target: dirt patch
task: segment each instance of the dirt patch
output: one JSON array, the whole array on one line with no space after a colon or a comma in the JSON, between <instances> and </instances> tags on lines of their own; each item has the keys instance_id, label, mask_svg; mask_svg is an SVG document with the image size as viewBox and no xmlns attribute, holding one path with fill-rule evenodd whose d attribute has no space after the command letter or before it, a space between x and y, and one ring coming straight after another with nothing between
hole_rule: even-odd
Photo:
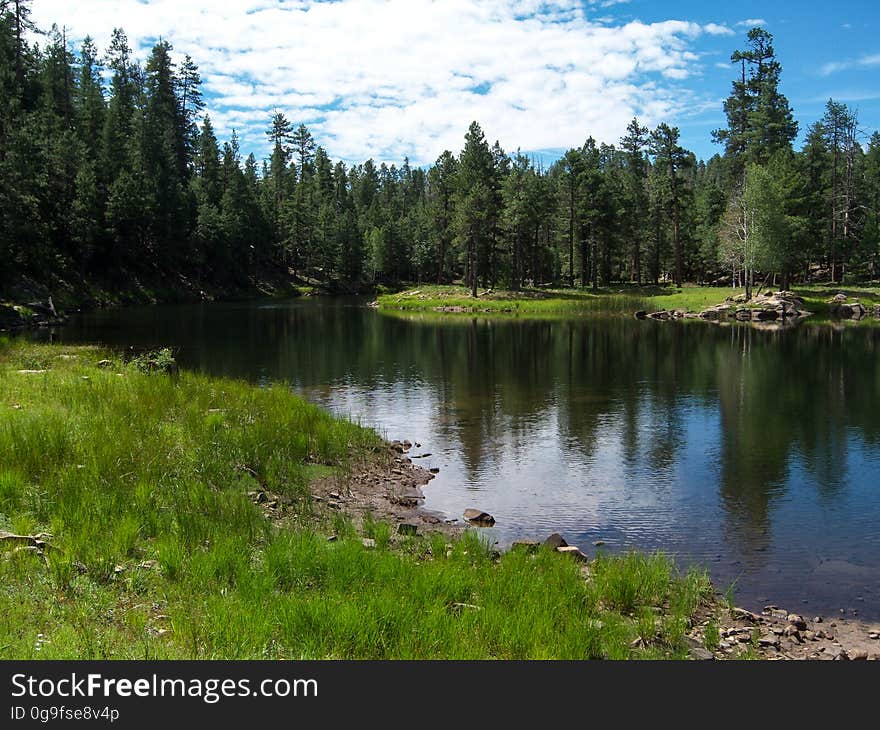
<instances>
[{"instance_id":1,"label":"dirt patch","mask_svg":"<svg viewBox=\"0 0 880 730\"><path fill-rule=\"evenodd\" d=\"M352 518L359 527L368 515L374 520L387 522L395 526L397 533L409 535L428 532L459 533L465 526L457 520L447 519L444 515L424 509L424 490L436 476L431 471L415 464L408 455L413 447L407 442L394 442L369 461L354 466L350 473L323 478L312 485L313 499L323 513L341 512Z\"/></svg>"},{"instance_id":2,"label":"dirt patch","mask_svg":"<svg viewBox=\"0 0 880 730\"><path fill-rule=\"evenodd\" d=\"M394 528L394 537L433 533L452 535L462 532L465 527L463 522L423 508L425 497L424 490L435 477L436 472L416 465L408 455L414 445L396 441L351 466L349 470L317 479L310 486L314 512L319 522L336 514L343 514L352 520L359 531L367 519L391 524ZM268 519L277 523L284 523L297 515L295 500L275 493L264 487L248 493L249 498L262 509ZM259 481L258 475L248 467L242 465L241 469Z\"/></svg>"}]
</instances>

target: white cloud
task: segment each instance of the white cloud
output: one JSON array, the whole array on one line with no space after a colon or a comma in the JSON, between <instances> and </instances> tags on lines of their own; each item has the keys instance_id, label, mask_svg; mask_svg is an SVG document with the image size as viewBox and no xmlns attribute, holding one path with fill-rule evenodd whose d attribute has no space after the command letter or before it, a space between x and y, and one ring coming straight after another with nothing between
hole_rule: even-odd
<instances>
[{"instance_id":1,"label":"white cloud","mask_svg":"<svg viewBox=\"0 0 880 730\"><path fill-rule=\"evenodd\" d=\"M866 55L858 59L852 59L836 62L826 63L820 70L820 75L827 76L845 70L854 68L863 69L872 68L880 66L880 54Z\"/></svg>"},{"instance_id":2,"label":"white cloud","mask_svg":"<svg viewBox=\"0 0 880 730\"><path fill-rule=\"evenodd\" d=\"M478 119L492 142L498 137L505 148L554 149L581 144L588 134L606 142L616 142L635 113L650 125L686 112L696 100L677 83L700 69L692 45L700 35L730 35L727 26L673 20L649 24L637 21L609 25L592 18L592 11L624 0L593 0L586 6L577 0L354 0L242 0L225 4L210 0L94 0L72 3L67 0L42 0L34 6L34 18L40 25L63 24L78 38L90 33L104 49L114 26L123 26L142 59L159 36L171 41L177 53L189 53L200 66L208 108L221 137L236 127L245 149L263 153L269 116L277 106L295 123L304 121L333 156L356 161L367 159L398 160L407 154L418 164L430 162L444 149L460 150L468 123Z\"/></svg>"},{"instance_id":3,"label":"white cloud","mask_svg":"<svg viewBox=\"0 0 880 730\"><path fill-rule=\"evenodd\" d=\"M742 28L762 27L766 27L768 24L766 20L761 18L750 18L738 22L735 26Z\"/></svg>"}]
</instances>

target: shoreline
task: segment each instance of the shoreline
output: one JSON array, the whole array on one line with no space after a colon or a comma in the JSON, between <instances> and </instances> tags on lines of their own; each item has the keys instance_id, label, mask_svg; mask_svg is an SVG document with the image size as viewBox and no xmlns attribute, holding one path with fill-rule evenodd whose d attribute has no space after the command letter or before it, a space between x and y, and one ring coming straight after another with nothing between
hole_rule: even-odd
<instances>
[{"instance_id":1,"label":"shoreline","mask_svg":"<svg viewBox=\"0 0 880 730\"><path fill-rule=\"evenodd\" d=\"M379 441L370 447L357 439L344 469L312 474L304 492L291 491L284 479L272 481L264 470L250 460L236 461L232 468L241 484L231 490L246 489L247 499L278 532L277 540L295 539L299 529L316 530L328 546L337 543L348 551L353 540L364 550L378 549L376 557L406 556L420 544L446 550L447 557L476 539L461 520L450 520L423 507L424 492L435 476L408 456L409 443ZM880 625L827 617L820 629L805 616L804 629L794 625L785 611L758 615L727 606L714 588L706 586L711 593L700 599L698 611L688 614L687 647L691 658L760 658L765 659L878 658L880 643L870 636L880 630ZM16 391L14 383L61 386L84 397L94 387L106 388L108 398L120 388L132 397L131 388L172 395L182 384L200 391L204 400L189 417L206 433L222 433L223 428L237 428L241 418L232 402L217 404L212 388L231 388L237 399L259 396L276 407L298 400L286 394L257 393L252 387L228 381L180 374L181 385L169 374L139 374L118 362L98 361L99 349L37 345L24 353L31 369L8 373L7 385L12 385L15 401L0 400L0 410L9 405L7 419L38 411L43 397ZM549 559L561 569L576 565L580 580L590 586L596 566L621 559L614 556L587 556L574 546L563 555L552 556L536 542L522 541L516 550L523 550L538 563ZM133 562L119 561L113 574L135 581L135 569L158 570L155 564L175 566L147 546L134 553ZM502 554L488 545L483 547L490 565L500 572L511 549ZM630 650L657 651L653 635L633 637ZM430 551L414 563L416 573L427 572L438 554ZM669 606L657 605L657 622L677 621ZM321 414L320 418L331 429L331 423L354 433L355 425ZM44 559L39 543L47 541L55 554L54 539L38 537L29 545ZM296 506L304 497L312 506L311 516L303 519ZM383 540L368 536L377 524L387 524ZM17 528L19 535L35 535L46 528L34 523L29 533ZM205 448L198 430L187 437L200 448ZM142 413L139 418L146 424L152 423L158 414ZM342 531L343 524L353 524L355 535ZM98 568L85 565L78 569L89 575ZM161 640L166 628L155 628L155 636ZM182 608L188 605L185 590L180 598ZM317 407L302 405L309 413L318 411ZM489 572L489 581L502 578ZM101 407L99 402L88 401L91 407ZM460 605L471 605L472 600L462 600ZM108 591L117 580L111 576ZM175 613L171 606L162 615ZM65 550L64 538L57 548Z\"/></svg>"},{"instance_id":2,"label":"shoreline","mask_svg":"<svg viewBox=\"0 0 880 730\"><path fill-rule=\"evenodd\" d=\"M687 634L691 658L698 660L752 658L766 660L880 660L880 622L832 616L804 616L769 603L760 613L730 605L714 586L712 599L703 606L694 624ZM434 475L407 457L409 441L386 443L387 451L375 463L362 465L346 479L335 477L313 483L313 499L326 510L344 512L362 526L365 514L398 525L394 535L441 534L452 539L477 526L422 507L423 488L429 485ZM542 543L538 540L517 540L505 552L517 549L537 550ZM583 557L583 578L589 581L589 567L593 560L578 545L570 548ZM718 641L713 640L713 626L718 630ZM543 542L559 538L558 533Z\"/></svg>"}]
</instances>

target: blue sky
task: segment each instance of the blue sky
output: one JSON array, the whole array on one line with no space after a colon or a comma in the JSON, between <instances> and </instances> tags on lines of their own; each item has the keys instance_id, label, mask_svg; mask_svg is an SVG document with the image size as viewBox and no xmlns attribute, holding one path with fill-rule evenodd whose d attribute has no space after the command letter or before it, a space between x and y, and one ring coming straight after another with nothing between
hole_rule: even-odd
<instances>
[{"instance_id":1,"label":"blue sky","mask_svg":"<svg viewBox=\"0 0 880 730\"><path fill-rule=\"evenodd\" d=\"M834 4L743 2L713 6L689 0L662 3L638 0L238 0L224 4L211 0L35 0L34 17L42 27L65 24L74 39L91 33L103 50L114 26L123 26L141 59L160 35L171 42L179 55L189 53L201 67L207 106L221 139L237 129L245 152L266 155L265 129L274 110L282 110L294 123L305 122L333 157L358 162L368 159L399 161L406 155L416 164L429 164L446 148L459 151L469 121L478 119L492 142L498 138L506 150L545 151L545 160L591 135L603 142L615 143L634 114L652 127L663 120L681 128L683 144L705 158L719 150L710 140L711 130L725 124L721 105L735 72L728 59L733 50L744 47L747 28L758 22L774 34L777 54L784 67L782 90L791 101L803 131L820 116L829 96L857 108L862 126L869 134L880 126L880 13L872 2L840 0Z\"/></svg>"}]
</instances>

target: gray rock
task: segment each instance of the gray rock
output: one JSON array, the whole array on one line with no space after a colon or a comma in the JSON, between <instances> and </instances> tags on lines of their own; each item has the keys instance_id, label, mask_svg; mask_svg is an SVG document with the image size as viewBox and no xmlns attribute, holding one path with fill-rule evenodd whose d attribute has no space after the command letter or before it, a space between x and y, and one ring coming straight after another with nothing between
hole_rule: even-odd
<instances>
[{"instance_id":1,"label":"gray rock","mask_svg":"<svg viewBox=\"0 0 880 730\"><path fill-rule=\"evenodd\" d=\"M589 557L585 554L576 546L567 546L563 547L558 547L555 552L569 556L580 562L589 562Z\"/></svg>"},{"instance_id":2,"label":"gray rock","mask_svg":"<svg viewBox=\"0 0 880 730\"><path fill-rule=\"evenodd\" d=\"M463 515L466 520L471 523L478 526L491 526L495 524L495 518L490 514L481 510L475 509L466 509Z\"/></svg>"},{"instance_id":3,"label":"gray rock","mask_svg":"<svg viewBox=\"0 0 880 730\"><path fill-rule=\"evenodd\" d=\"M558 533L552 533L544 542L544 544L551 547L555 549L568 546L568 544L562 536Z\"/></svg>"},{"instance_id":4,"label":"gray rock","mask_svg":"<svg viewBox=\"0 0 880 730\"><path fill-rule=\"evenodd\" d=\"M363 538L362 543L364 547L368 549L372 549L376 547L376 541L371 538Z\"/></svg>"},{"instance_id":5,"label":"gray rock","mask_svg":"<svg viewBox=\"0 0 880 730\"><path fill-rule=\"evenodd\" d=\"M689 650L689 654L692 660L701 661L708 661L715 660L715 657L713 653L704 647L694 647Z\"/></svg>"},{"instance_id":6,"label":"gray rock","mask_svg":"<svg viewBox=\"0 0 880 730\"><path fill-rule=\"evenodd\" d=\"M807 624L805 620L802 616L795 614L789 614L787 618L788 623L793 626L797 629L804 632L807 628Z\"/></svg>"}]
</instances>

